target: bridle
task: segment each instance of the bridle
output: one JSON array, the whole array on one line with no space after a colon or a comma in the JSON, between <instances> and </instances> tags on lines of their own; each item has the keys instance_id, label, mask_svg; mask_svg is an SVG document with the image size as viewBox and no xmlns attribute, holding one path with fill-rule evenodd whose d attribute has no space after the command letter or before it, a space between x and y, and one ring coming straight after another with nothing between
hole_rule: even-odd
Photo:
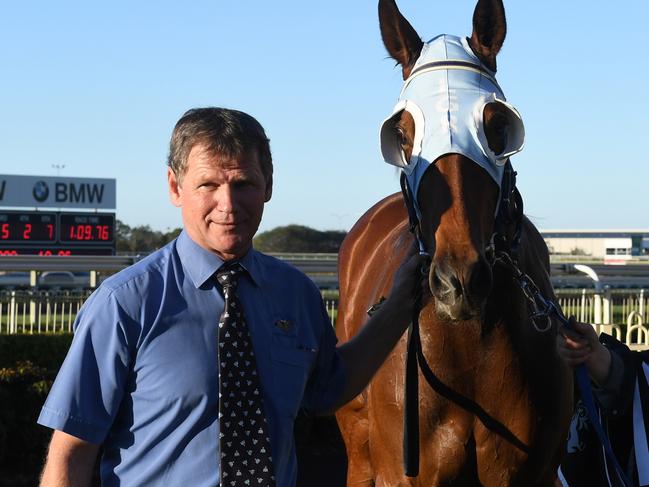
<instances>
[{"instance_id":1,"label":"bridle","mask_svg":"<svg viewBox=\"0 0 649 487\"><path fill-rule=\"evenodd\" d=\"M523 201L516 187L516 178L517 174L513 169L511 163L508 159L504 168L497 213L494 223L494 231L488 244L485 248L485 255L492 268L496 262L496 255L504 253L510 255L516 262L522 231L523 209ZM414 200L403 173L400 177L401 192L407 209L409 223L409 230L414 236L418 246L420 255L430 258L432 257L426 248L422 235L420 220L415 209Z\"/></svg>"},{"instance_id":2,"label":"bridle","mask_svg":"<svg viewBox=\"0 0 649 487\"><path fill-rule=\"evenodd\" d=\"M487 428L504 438L525 453L529 453L529 447L520 440L503 424L487 413L479 404L457 392L442 382L431 369L424 355L420 338L418 320L421 307L421 296L418 296L408 334L404 397L404 429L403 448L405 475L415 478L419 472L419 393L418 374L419 370L433 390L478 417ZM522 230L523 204L520 194L516 188L516 174L508 158L504 168L498 210L494 224L494 231L485 251L485 255L492 268L501 262L506 262L512 265L518 272L517 278L526 283L525 290L529 287L525 278L533 285L532 281L518 269L516 262ZM420 254L428 257L427 263L422 266L421 274L427 274L431 256L425 247L421 233L421 225L405 177L402 173L400 180L403 198L408 212L409 228L418 243ZM532 312L532 316L539 311L535 305ZM550 326L536 330L543 331L549 330ZM535 304L535 300L528 298L528 303Z\"/></svg>"}]
</instances>

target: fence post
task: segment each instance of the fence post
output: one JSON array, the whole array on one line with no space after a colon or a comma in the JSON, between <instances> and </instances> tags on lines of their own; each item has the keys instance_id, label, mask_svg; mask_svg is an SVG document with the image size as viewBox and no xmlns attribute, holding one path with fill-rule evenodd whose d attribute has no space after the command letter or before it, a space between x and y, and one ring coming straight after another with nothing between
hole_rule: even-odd
<instances>
[{"instance_id":1,"label":"fence post","mask_svg":"<svg viewBox=\"0 0 649 487\"><path fill-rule=\"evenodd\" d=\"M11 296L10 300L9 313L8 330L9 334L16 333L17 326L16 321L16 291L11 291Z\"/></svg>"},{"instance_id":2,"label":"fence post","mask_svg":"<svg viewBox=\"0 0 649 487\"><path fill-rule=\"evenodd\" d=\"M29 322L32 329L36 321L36 303L33 298L35 292L37 288L37 271L33 270L30 273L30 284L31 290L30 288L29 317Z\"/></svg>"},{"instance_id":3,"label":"fence post","mask_svg":"<svg viewBox=\"0 0 649 487\"><path fill-rule=\"evenodd\" d=\"M605 289L602 302L603 308L603 325L610 325L612 321L611 310L611 289Z\"/></svg>"},{"instance_id":4,"label":"fence post","mask_svg":"<svg viewBox=\"0 0 649 487\"><path fill-rule=\"evenodd\" d=\"M581 302L580 319L581 323L586 322L586 289L583 289L582 292Z\"/></svg>"},{"instance_id":5,"label":"fence post","mask_svg":"<svg viewBox=\"0 0 649 487\"><path fill-rule=\"evenodd\" d=\"M50 292L46 292L45 294L46 306L46 314L45 312L46 318L46 332L49 332L50 317L51 313ZM53 332L57 331L55 330L57 329L53 328Z\"/></svg>"},{"instance_id":6,"label":"fence post","mask_svg":"<svg viewBox=\"0 0 649 487\"><path fill-rule=\"evenodd\" d=\"M610 335L620 334L614 330L614 326L611 324L613 320L612 318L611 297L611 289L605 289L601 299L602 299L602 323L599 332L604 332Z\"/></svg>"},{"instance_id":7,"label":"fence post","mask_svg":"<svg viewBox=\"0 0 649 487\"><path fill-rule=\"evenodd\" d=\"M597 291L594 295L594 323L599 333L600 324L602 324L602 295Z\"/></svg>"},{"instance_id":8,"label":"fence post","mask_svg":"<svg viewBox=\"0 0 649 487\"><path fill-rule=\"evenodd\" d=\"M640 289L639 302L639 309L638 311L644 321L645 317L645 312L644 293L644 289Z\"/></svg>"}]
</instances>

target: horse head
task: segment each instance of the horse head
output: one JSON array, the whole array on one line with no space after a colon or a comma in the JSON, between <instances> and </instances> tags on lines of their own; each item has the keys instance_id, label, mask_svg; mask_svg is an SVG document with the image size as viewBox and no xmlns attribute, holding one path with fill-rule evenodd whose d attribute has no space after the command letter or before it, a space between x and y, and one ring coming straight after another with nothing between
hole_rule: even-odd
<instances>
[{"instance_id":1,"label":"horse head","mask_svg":"<svg viewBox=\"0 0 649 487\"><path fill-rule=\"evenodd\" d=\"M502 46L507 30L502 0L478 0L473 17L473 32L470 38L440 35L424 43L410 24L400 13L394 0L379 0L380 32L388 52L402 67L404 83L396 108L381 127L381 144L384 160L401 168L405 197L411 201L409 211L422 250L430 255L429 287L435 299L435 310L440 319L455 321L481 316L492 287L492 264L489 253L495 231L496 217L511 196L503 191L504 179L510 156L523 148L524 128L519 114L507 101L495 78L497 55Z\"/></svg>"}]
</instances>

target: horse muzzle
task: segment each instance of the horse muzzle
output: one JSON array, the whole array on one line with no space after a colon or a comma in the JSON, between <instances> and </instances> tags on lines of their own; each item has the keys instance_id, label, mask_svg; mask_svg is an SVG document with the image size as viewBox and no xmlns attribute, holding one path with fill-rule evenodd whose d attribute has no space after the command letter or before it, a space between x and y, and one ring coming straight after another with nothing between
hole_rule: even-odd
<instances>
[{"instance_id":1,"label":"horse muzzle","mask_svg":"<svg viewBox=\"0 0 649 487\"><path fill-rule=\"evenodd\" d=\"M457 266L453 266L446 261L435 263L431 266L429 276L429 285L431 292L435 299L435 309L439 319L454 321L461 321L476 318L481 316L488 296L492 286L492 269L483 256L471 264L463 263Z\"/></svg>"}]
</instances>

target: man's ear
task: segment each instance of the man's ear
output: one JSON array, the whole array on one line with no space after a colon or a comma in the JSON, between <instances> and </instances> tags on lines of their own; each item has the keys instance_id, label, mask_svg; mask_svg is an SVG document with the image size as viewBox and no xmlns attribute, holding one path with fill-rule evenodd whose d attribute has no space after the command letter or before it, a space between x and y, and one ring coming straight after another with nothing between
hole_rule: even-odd
<instances>
[{"instance_id":1,"label":"man's ear","mask_svg":"<svg viewBox=\"0 0 649 487\"><path fill-rule=\"evenodd\" d=\"M171 168L168 168L167 176L168 182L169 197L173 205L177 207L182 207L182 190L181 185L177 179L175 174Z\"/></svg>"},{"instance_id":2,"label":"man's ear","mask_svg":"<svg viewBox=\"0 0 649 487\"><path fill-rule=\"evenodd\" d=\"M265 200L263 201L267 202L271 200L272 194L273 178L271 173L266 179Z\"/></svg>"}]
</instances>

